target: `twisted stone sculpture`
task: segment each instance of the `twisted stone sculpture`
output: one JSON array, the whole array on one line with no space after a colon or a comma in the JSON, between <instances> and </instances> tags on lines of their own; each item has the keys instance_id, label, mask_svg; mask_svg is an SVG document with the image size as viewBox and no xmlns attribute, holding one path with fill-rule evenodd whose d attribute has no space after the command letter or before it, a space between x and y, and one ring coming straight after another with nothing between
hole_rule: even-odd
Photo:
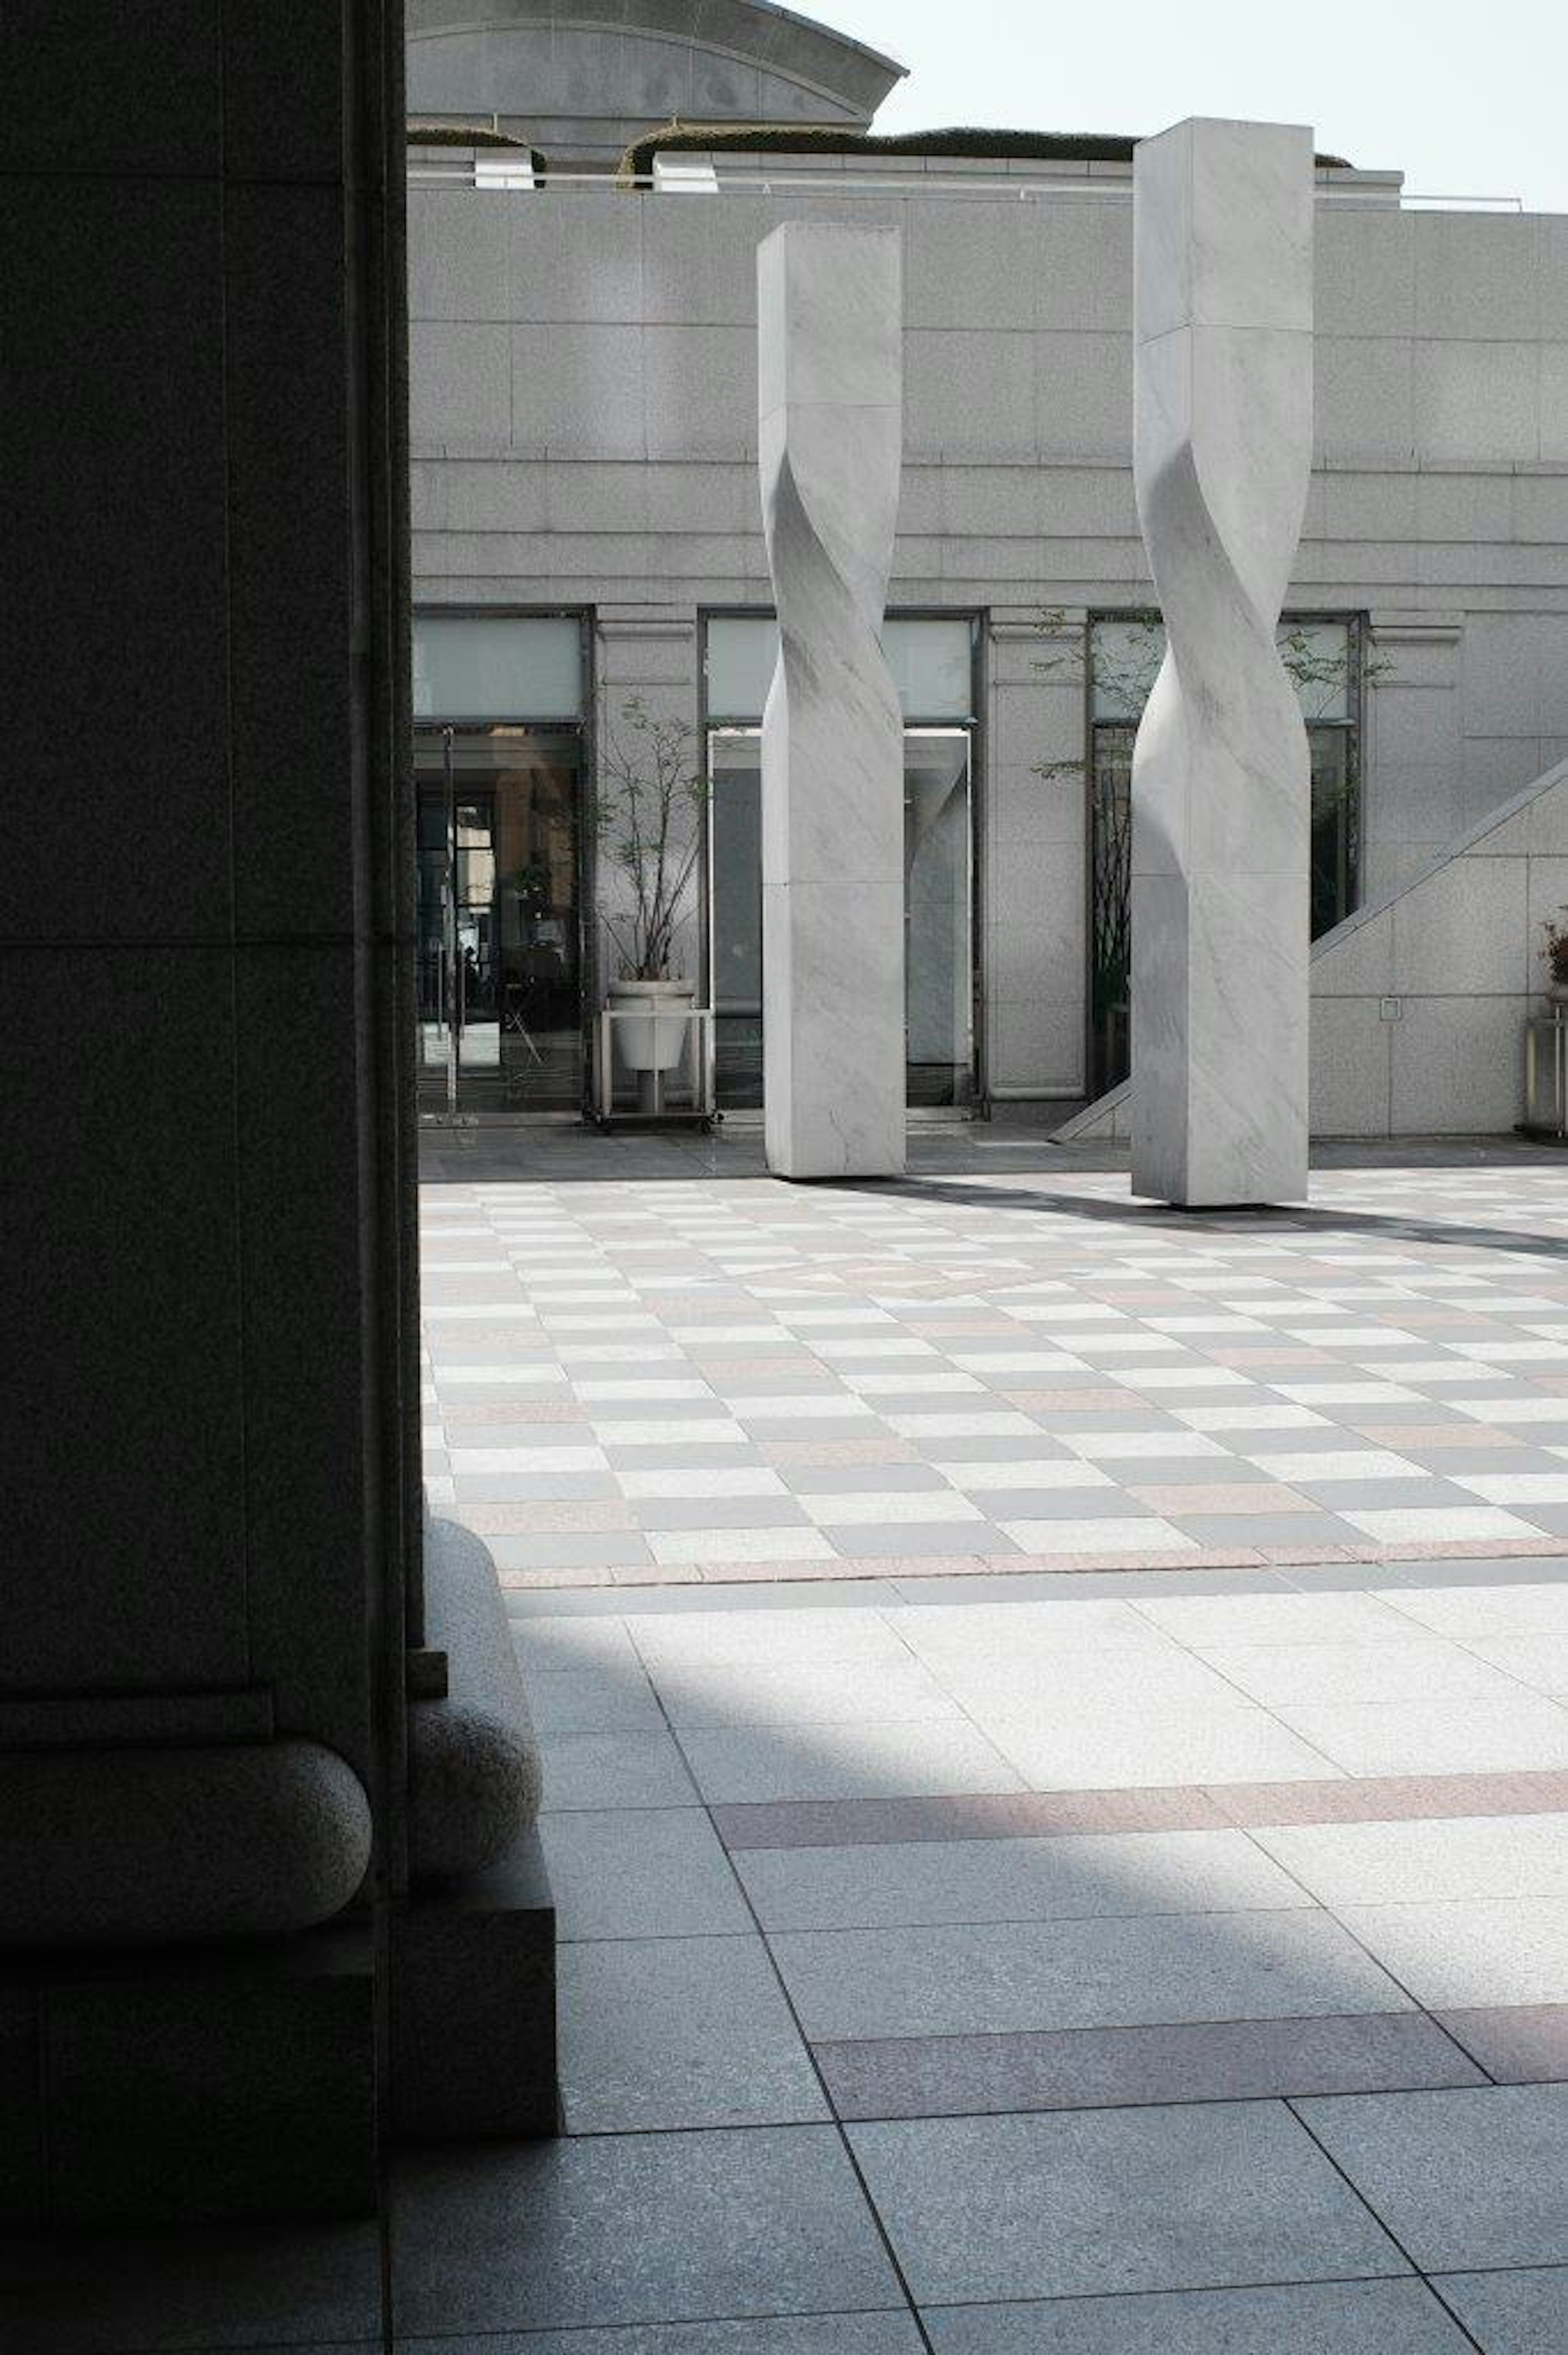
<instances>
[{"instance_id":1,"label":"twisted stone sculpture","mask_svg":"<svg viewBox=\"0 0 1568 2355\"><path fill-rule=\"evenodd\" d=\"M758 249L759 459L764 523L781 645L764 718L761 746L765 1136L768 1168L790 1178L900 1174L906 1162L903 736L900 705L879 641L898 503L901 454L901 302L898 233L892 229L795 220L773 231Z\"/></svg>"},{"instance_id":2,"label":"twisted stone sculpture","mask_svg":"<svg viewBox=\"0 0 1568 2355\"><path fill-rule=\"evenodd\" d=\"M1307 1192L1309 769L1304 722L1275 638L1303 517L1311 453L1313 143L1308 129L1194 119L1139 144L1135 156L1136 482L1140 522L1167 633L1167 654L1139 730L1132 766L1132 947L1133 1190L1182 1206L1247 1205L1299 1198Z\"/></svg>"}]
</instances>

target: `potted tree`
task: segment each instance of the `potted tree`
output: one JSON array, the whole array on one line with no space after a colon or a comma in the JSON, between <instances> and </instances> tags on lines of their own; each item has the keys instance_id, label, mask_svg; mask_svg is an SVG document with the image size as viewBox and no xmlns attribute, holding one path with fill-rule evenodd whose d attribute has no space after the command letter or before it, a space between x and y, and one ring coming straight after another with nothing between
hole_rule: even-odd
<instances>
[{"instance_id":1,"label":"potted tree","mask_svg":"<svg viewBox=\"0 0 1568 2355\"><path fill-rule=\"evenodd\" d=\"M1547 919L1541 924L1545 943L1544 953L1551 976L1547 996L1552 1006L1561 1007L1568 1005L1568 926L1555 919ZM1568 917L1568 904L1558 910L1558 919Z\"/></svg>"},{"instance_id":2,"label":"potted tree","mask_svg":"<svg viewBox=\"0 0 1568 2355\"><path fill-rule=\"evenodd\" d=\"M707 788L695 757L696 732L679 718L657 716L635 695L622 704L617 726L608 731L601 754L594 820L602 857L620 886L614 906L601 906L601 921L620 956L620 972L605 992L617 1048L625 1068L638 1075L643 1109L656 1106L662 1076L678 1066L685 1048L696 986L680 968L683 927L690 912L704 837L702 820Z\"/></svg>"}]
</instances>

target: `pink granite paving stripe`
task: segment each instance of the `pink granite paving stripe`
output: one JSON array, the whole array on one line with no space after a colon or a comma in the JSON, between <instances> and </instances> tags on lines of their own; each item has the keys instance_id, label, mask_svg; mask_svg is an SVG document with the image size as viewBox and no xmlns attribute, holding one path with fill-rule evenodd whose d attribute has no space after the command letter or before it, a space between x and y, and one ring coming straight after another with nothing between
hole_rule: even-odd
<instances>
[{"instance_id":1,"label":"pink granite paving stripe","mask_svg":"<svg viewBox=\"0 0 1568 2355\"><path fill-rule=\"evenodd\" d=\"M588 1422L588 1410L573 1399L519 1400L513 1396L497 1395L494 1399L452 1403L443 1399L438 1412L450 1432L476 1428L548 1423L581 1424Z\"/></svg>"},{"instance_id":2,"label":"pink granite paving stripe","mask_svg":"<svg viewBox=\"0 0 1568 2355\"><path fill-rule=\"evenodd\" d=\"M1568 1811L1568 1770L1545 1770L1510 1773L1308 1781L1291 1784L1239 1784L1208 1786L1210 1796L1235 1825L1248 1827L1425 1819L1453 1817L1487 1817Z\"/></svg>"},{"instance_id":3,"label":"pink granite paving stripe","mask_svg":"<svg viewBox=\"0 0 1568 2355\"><path fill-rule=\"evenodd\" d=\"M755 1802L715 1805L710 1812L721 1837L731 1849L874 1845L972 1838L1046 1838L1076 1834L1404 1820L1568 1812L1568 1770L1510 1774L1189 1786L1165 1785L1076 1792L982 1794L939 1797Z\"/></svg>"},{"instance_id":4,"label":"pink granite paving stripe","mask_svg":"<svg viewBox=\"0 0 1568 2355\"><path fill-rule=\"evenodd\" d=\"M579 1566L570 1572L553 1568L540 1569L536 1567L519 1569L497 1568L497 1578L502 1589L520 1592L552 1591L569 1585L576 1588L608 1588L614 1583L614 1574L609 1567Z\"/></svg>"},{"instance_id":5,"label":"pink granite paving stripe","mask_svg":"<svg viewBox=\"0 0 1568 2355\"><path fill-rule=\"evenodd\" d=\"M1568 2004L1444 2009L1435 2017L1498 2083L1568 2083Z\"/></svg>"},{"instance_id":6,"label":"pink granite paving stripe","mask_svg":"<svg viewBox=\"0 0 1568 2355\"><path fill-rule=\"evenodd\" d=\"M1207 1792L1193 1785L1142 1789L1039 1794L1006 1793L930 1797L755 1802L715 1805L710 1811L721 1838L730 1849L876 1845L965 1839L1044 1838L1094 1833L1229 1828L1226 1818Z\"/></svg>"},{"instance_id":7,"label":"pink granite paving stripe","mask_svg":"<svg viewBox=\"0 0 1568 2355\"><path fill-rule=\"evenodd\" d=\"M1488 2079L1434 2019L1417 2011L938 2037L832 2041L812 2048L837 2114L845 2120L1000 2113L1483 2085Z\"/></svg>"}]
</instances>

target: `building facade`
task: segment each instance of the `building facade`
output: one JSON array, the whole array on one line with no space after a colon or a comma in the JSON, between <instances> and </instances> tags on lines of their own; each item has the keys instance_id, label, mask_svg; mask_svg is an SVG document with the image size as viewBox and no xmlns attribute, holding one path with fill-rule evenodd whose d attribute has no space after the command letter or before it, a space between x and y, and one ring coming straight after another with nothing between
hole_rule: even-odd
<instances>
[{"instance_id":1,"label":"building facade","mask_svg":"<svg viewBox=\"0 0 1568 2355\"><path fill-rule=\"evenodd\" d=\"M486 60L510 54L541 12L500 5L492 46L412 34L411 104L461 124L493 119L545 152L515 176L462 144L411 148L412 519L430 876L444 839L435 812L451 746L473 1093L521 1106L575 1103L605 958L587 805L605 745L640 715L683 731L706 785L705 837L687 954L717 1014L722 1097L754 1103L759 1062L755 739L772 655L756 459L756 247L779 221L806 214L892 225L902 239L906 323L905 474L886 635L907 721L911 1103L961 1109L991 1101L1082 1102L1120 1079L1126 1063L1126 784L1131 737L1160 645L1132 494L1131 162L1041 141L1039 153L878 150L852 130L815 149L647 141L634 176L593 169L603 127L523 111L515 75L484 88ZM1315 931L1397 887L1568 752L1568 218L1412 207L1394 174L1321 162L1317 175L1316 468L1281 639L1313 742ZM765 48L799 20L738 1L726 20L727 53ZM846 42L836 115L875 102L864 52ZM440 946L432 932L427 1016L438 1047ZM698 90L701 44L687 32L683 73ZM626 18L670 21L650 0Z\"/></svg>"}]
</instances>

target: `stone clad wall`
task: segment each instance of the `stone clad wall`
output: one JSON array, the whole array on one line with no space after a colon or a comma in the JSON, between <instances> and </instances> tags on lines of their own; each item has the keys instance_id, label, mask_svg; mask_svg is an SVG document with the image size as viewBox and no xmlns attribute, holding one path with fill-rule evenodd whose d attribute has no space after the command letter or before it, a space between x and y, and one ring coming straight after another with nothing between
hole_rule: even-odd
<instances>
[{"instance_id":1,"label":"stone clad wall","mask_svg":"<svg viewBox=\"0 0 1568 2355\"><path fill-rule=\"evenodd\" d=\"M1523 1025L1542 1010L1548 979L1541 926L1568 904L1568 762L1562 762L1453 844L1409 883L1376 898L1315 945L1311 971L1311 1123L1314 1135L1334 1137L1501 1134L1523 1117ZM1062 1142L1126 1141L1132 1082L1105 1094L1059 1132Z\"/></svg>"},{"instance_id":2,"label":"stone clad wall","mask_svg":"<svg viewBox=\"0 0 1568 2355\"><path fill-rule=\"evenodd\" d=\"M1080 645L1085 615L1150 599L1131 482L1131 208L1129 193L971 196L955 191L860 193L847 170L842 193L726 188L711 197L559 189L512 195L430 184L410 193L416 599L675 609L767 604L768 592L756 486L754 252L783 218L842 218L899 229L906 285L905 478L889 606L985 611L991 618L982 801L987 1023L992 1083L1075 1093L1085 1076L1082 779L1034 766L1083 757L1083 682L1022 635L1044 612ZM1327 200L1318 207L1315 472L1287 608L1368 612L1377 670L1366 699L1365 892L1391 889L1568 749L1568 218L1402 212L1389 203Z\"/></svg>"},{"instance_id":3,"label":"stone clad wall","mask_svg":"<svg viewBox=\"0 0 1568 2355\"><path fill-rule=\"evenodd\" d=\"M8 102L5 448L10 598L4 643L13 847L0 887L6 1036L4 1326L12 1380L0 1532L0 1845L36 1862L0 1891L0 2215L6 2223L368 2204L374 2194L376 2005L365 1891L400 1881L404 1614L418 1569L411 1072L400 19L382 0L282 10L210 0L154 11L26 0L0 15L0 77ZM333 1915L338 1945L279 1962L277 1941ZM214 1963L182 1940L264 1938Z\"/></svg>"}]
</instances>

